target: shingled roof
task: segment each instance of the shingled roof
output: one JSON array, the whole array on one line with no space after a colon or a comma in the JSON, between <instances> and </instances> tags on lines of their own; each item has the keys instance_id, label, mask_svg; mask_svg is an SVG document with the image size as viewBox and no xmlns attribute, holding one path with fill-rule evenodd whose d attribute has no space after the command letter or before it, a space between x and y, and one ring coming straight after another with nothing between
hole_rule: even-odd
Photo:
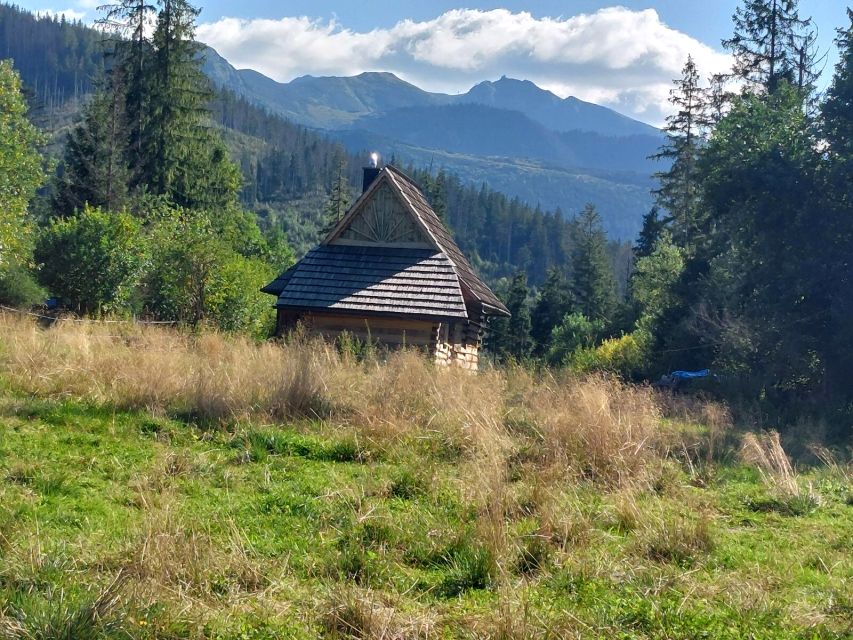
<instances>
[{"instance_id":1,"label":"shingled roof","mask_svg":"<svg viewBox=\"0 0 853 640\"><path fill-rule=\"evenodd\" d=\"M428 317L473 319L481 313L488 315L510 315L506 308L477 275L415 183L395 167L387 165L320 245L261 290L279 297L275 306L282 308L317 310L327 309L349 313L368 313ZM378 196L385 184L414 224L407 234L417 233L419 242L404 242L402 246L389 246L378 243L347 240L342 237L371 200Z\"/></svg>"}]
</instances>

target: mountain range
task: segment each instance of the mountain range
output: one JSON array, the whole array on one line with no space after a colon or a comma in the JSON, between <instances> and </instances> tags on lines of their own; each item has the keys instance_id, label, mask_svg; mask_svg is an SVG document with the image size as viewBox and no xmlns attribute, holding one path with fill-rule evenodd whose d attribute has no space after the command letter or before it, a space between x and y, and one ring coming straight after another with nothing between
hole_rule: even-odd
<instances>
[{"instance_id":1,"label":"mountain range","mask_svg":"<svg viewBox=\"0 0 853 640\"><path fill-rule=\"evenodd\" d=\"M351 77L301 77L283 84L250 69L236 69L210 47L204 53L204 70L218 88L227 89L269 111L343 142L351 152L374 150L399 162L445 169L470 182L483 183L535 205L572 214L591 201L600 209L605 228L614 239L631 240L639 230L642 215L651 205L651 175L661 167L648 159L664 141L660 131L607 108L571 97L563 99L529 81L506 78L481 82L463 94L453 95L425 91L387 72L370 72Z\"/></svg>"}]
</instances>

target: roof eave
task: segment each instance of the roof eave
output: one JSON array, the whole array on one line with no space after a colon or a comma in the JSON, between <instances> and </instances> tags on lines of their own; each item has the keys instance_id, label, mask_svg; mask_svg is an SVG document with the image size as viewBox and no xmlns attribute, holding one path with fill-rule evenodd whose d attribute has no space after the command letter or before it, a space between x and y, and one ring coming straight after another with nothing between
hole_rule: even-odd
<instances>
[{"instance_id":1,"label":"roof eave","mask_svg":"<svg viewBox=\"0 0 853 640\"><path fill-rule=\"evenodd\" d=\"M301 311L305 313L314 313L334 315L342 315L362 317L385 317L407 319L416 319L432 321L441 320L449 320L456 321L469 319L466 311L461 311L457 314L445 313L438 313L434 314L424 313L396 312L363 310L328 307L311 307L300 305L294 305L278 303L273 308L280 309L287 309L295 311Z\"/></svg>"}]
</instances>

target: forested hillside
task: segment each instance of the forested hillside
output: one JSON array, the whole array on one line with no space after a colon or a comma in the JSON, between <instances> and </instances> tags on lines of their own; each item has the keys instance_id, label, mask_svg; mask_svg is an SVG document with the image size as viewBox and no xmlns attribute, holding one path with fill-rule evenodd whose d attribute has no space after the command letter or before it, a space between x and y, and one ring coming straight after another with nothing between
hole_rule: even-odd
<instances>
[{"instance_id":1,"label":"forested hillside","mask_svg":"<svg viewBox=\"0 0 853 640\"><path fill-rule=\"evenodd\" d=\"M351 185L345 190L348 202L354 200L368 153L348 154L342 146L317 133L294 124L256 106L230 92L221 90L211 97L210 106L213 122L218 125L242 174L241 205L255 212L263 229L283 231L299 255L316 243L327 223L328 198L341 172ZM433 198L446 203L447 219L462 246L492 282L522 269L529 269L531 283L541 283L548 267L568 268L566 249L571 214L547 213L516 199L511 199L478 183L475 187L444 171L438 162L429 169L407 166ZM104 37L90 29L49 17L37 18L13 7L3 6L1 34L26 32L47 39L44 50L56 49L53 56L34 56L32 38L25 42L14 38L0 40L0 48L10 53L26 87L31 91L31 102L43 127L58 121L64 126L57 142L62 142L68 118L52 118L47 115L69 110L63 103L76 96L72 93L42 92L43 78L52 77L61 85L72 81L60 60L75 58L63 43L84 43L92 72L84 88L91 90L103 65ZM542 238L549 238L545 250L539 248ZM619 259L614 247L614 259Z\"/></svg>"},{"instance_id":2,"label":"forested hillside","mask_svg":"<svg viewBox=\"0 0 853 640\"><path fill-rule=\"evenodd\" d=\"M588 201L597 203L603 226L612 239L630 240L639 232L642 213L651 207L652 174L659 166L648 157L664 142L660 131L603 107L571 98L562 99L528 81L507 78L479 84L465 94L453 95L427 92L389 73L367 72L351 77L300 77L283 84L252 70L237 70L210 48L204 50L204 69L216 87L226 89L271 112L320 131L341 142L354 154L368 147L418 166L433 164L460 176L464 182L483 183L512 197L544 208L578 212Z\"/></svg>"},{"instance_id":3,"label":"forested hillside","mask_svg":"<svg viewBox=\"0 0 853 640\"><path fill-rule=\"evenodd\" d=\"M785 423L812 413L838 433L849 433L853 398L847 381L853 352L849 323L853 256L851 169L851 20L837 32L840 59L825 97L813 91L820 64L811 23L790 0L780 12L761 2L744 3L735 15L733 38L724 42L737 61L730 75L706 82L690 58L674 85L656 192L657 207L647 212L634 250L609 242L594 202L577 212L546 212L449 173L437 162L401 167L413 175L479 270L496 286L513 316L493 322L487 344L496 360L545 364L578 372L607 371L646 381L677 369L711 370L706 385L754 414ZM313 243L354 198L364 156L347 154L342 146L260 109L228 91L214 94L201 70L200 47L192 38L197 10L184 0L161 0L153 35L138 26L154 16L154 11L128 1L109 10L123 37L103 38L110 63L98 78L53 167L41 162L42 136L28 120L17 68L3 62L3 185L0 296L5 303L25 304L51 294L80 314L133 313L190 324L210 323L229 330L265 334L268 303L256 295L257 287ZM77 86L50 56L24 68L34 83L27 95L38 110L75 107L74 94L44 89L44 78L55 78L54 86ZM1 33L92 31L7 8ZM14 54L29 51L14 39L0 44ZM69 38L75 48L86 38Z\"/></svg>"},{"instance_id":4,"label":"forested hillside","mask_svg":"<svg viewBox=\"0 0 853 640\"><path fill-rule=\"evenodd\" d=\"M0 59L14 58L16 68L25 80L26 85L38 98L39 104L48 107L56 107L69 100L81 97L90 93L103 66L102 38L93 30L84 28L80 23L66 21L64 17L37 19L27 12L14 5L0 4Z\"/></svg>"}]
</instances>

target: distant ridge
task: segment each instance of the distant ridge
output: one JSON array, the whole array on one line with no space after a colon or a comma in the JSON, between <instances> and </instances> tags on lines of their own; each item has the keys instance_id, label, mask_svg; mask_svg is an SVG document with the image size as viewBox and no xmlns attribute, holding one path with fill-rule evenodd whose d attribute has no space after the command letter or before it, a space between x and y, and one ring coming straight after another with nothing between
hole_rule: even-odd
<instances>
[{"instance_id":1,"label":"distant ridge","mask_svg":"<svg viewBox=\"0 0 853 640\"><path fill-rule=\"evenodd\" d=\"M272 111L285 115L304 125L325 129L337 129L352 123L361 117L400 108L434 106L453 104L477 104L519 112L545 127L559 132L586 131L608 136L655 135L659 133L656 128L618 113L611 109L572 97L563 99L527 80L516 80L505 76L496 81L483 81L462 94L455 95L427 92L389 72L366 72L350 77L324 76L301 76L287 83L280 83L252 69L237 70L213 49L205 48L205 71L217 85L259 102Z\"/></svg>"},{"instance_id":2,"label":"distant ridge","mask_svg":"<svg viewBox=\"0 0 853 640\"><path fill-rule=\"evenodd\" d=\"M237 70L212 49L206 47L204 69L217 87L228 89L273 113L342 141L352 153L374 148L403 162L444 168L476 183L483 183L532 204L573 214L591 201L599 208L605 227L614 239L632 239L639 230L642 216L651 205L651 174L661 168L647 159L662 145L661 131L601 106L570 97L563 99L529 81L507 78L481 82L463 94L451 95L426 91L388 72L367 72L351 77L325 77L303 76L282 84L252 69Z\"/></svg>"}]
</instances>

